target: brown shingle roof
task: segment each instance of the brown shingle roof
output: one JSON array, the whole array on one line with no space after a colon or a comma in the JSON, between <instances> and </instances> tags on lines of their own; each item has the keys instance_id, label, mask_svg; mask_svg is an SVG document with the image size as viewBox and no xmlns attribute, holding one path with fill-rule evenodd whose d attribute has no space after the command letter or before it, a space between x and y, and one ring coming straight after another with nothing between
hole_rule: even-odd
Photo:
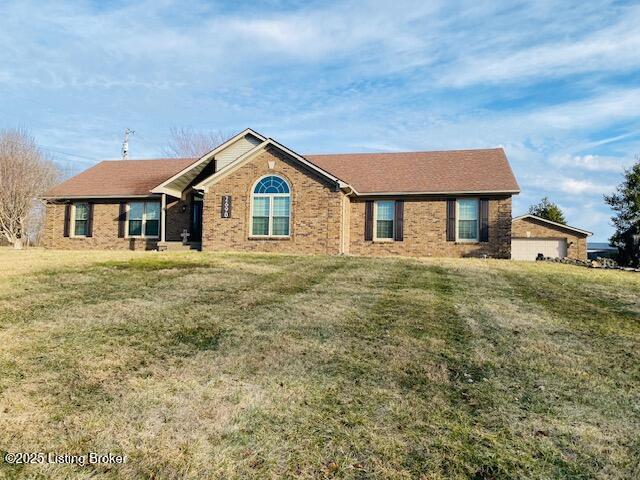
<instances>
[{"instance_id":1,"label":"brown shingle roof","mask_svg":"<svg viewBox=\"0 0 640 480\"><path fill-rule=\"evenodd\" d=\"M103 161L83 172L54 187L44 194L44 197L69 197L92 196L98 197L109 196L148 195L150 190L196 161L196 158L164 158L149 160L117 160Z\"/></svg>"},{"instance_id":2,"label":"brown shingle roof","mask_svg":"<svg viewBox=\"0 0 640 480\"><path fill-rule=\"evenodd\" d=\"M389 192L400 193L516 192L520 190L502 147L494 149L391 153L366 153L319 155L305 155L306 159L352 186L361 194Z\"/></svg>"},{"instance_id":3,"label":"brown shingle roof","mask_svg":"<svg viewBox=\"0 0 640 480\"><path fill-rule=\"evenodd\" d=\"M349 184L361 194L374 193L451 193L474 192L518 192L519 187L503 150L498 148L494 149L392 153L366 153L319 155L305 155L306 159L336 177ZM104 161L49 190L43 197L86 197L146 195L155 187L195 162L196 158L166 158L150 160L118 160Z\"/></svg>"}]
</instances>

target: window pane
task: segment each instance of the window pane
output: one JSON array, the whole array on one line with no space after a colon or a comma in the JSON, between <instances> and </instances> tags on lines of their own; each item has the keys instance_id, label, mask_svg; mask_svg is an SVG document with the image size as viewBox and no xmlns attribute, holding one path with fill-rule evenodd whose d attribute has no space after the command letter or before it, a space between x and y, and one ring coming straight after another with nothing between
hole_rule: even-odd
<instances>
[{"instance_id":1,"label":"window pane","mask_svg":"<svg viewBox=\"0 0 640 480\"><path fill-rule=\"evenodd\" d=\"M133 202L129 204L129 219L132 220L142 220L144 207L144 202Z\"/></svg>"},{"instance_id":2,"label":"window pane","mask_svg":"<svg viewBox=\"0 0 640 480\"><path fill-rule=\"evenodd\" d=\"M84 203L77 203L79 204L75 204L75 219L78 220L87 220L88 218L88 204Z\"/></svg>"},{"instance_id":3,"label":"window pane","mask_svg":"<svg viewBox=\"0 0 640 480\"><path fill-rule=\"evenodd\" d=\"M269 220L268 217L257 217L253 216L252 235L268 235L268 224Z\"/></svg>"},{"instance_id":4,"label":"window pane","mask_svg":"<svg viewBox=\"0 0 640 480\"><path fill-rule=\"evenodd\" d=\"M388 239L393 238L393 220L378 220L376 223L376 237L380 239Z\"/></svg>"},{"instance_id":5,"label":"window pane","mask_svg":"<svg viewBox=\"0 0 640 480\"><path fill-rule=\"evenodd\" d=\"M269 221L270 197L254 197L253 202L253 216L252 235L268 235Z\"/></svg>"},{"instance_id":6,"label":"window pane","mask_svg":"<svg viewBox=\"0 0 640 480\"><path fill-rule=\"evenodd\" d=\"M253 208L253 215L257 217L269 217L269 201L270 201L269 197L254 197Z\"/></svg>"},{"instance_id":7,"label":"window pane","mask_svg":"<svg viewBox=\"0 0 640 480\"><path fill-rule=\"evenodd\" d=\"M147 219L145 226L145 236L158 236L159 228L159 220L151 220Z\"/></svg>"},{"instance_id":8,"label":"window pane","mask_svg":"<svg viewBox=\"0 0 640 480\"><path fill-rule=\"evenodd\" d=\"M458 212L460 220L478 220L478 203L477 199L458 199Z\"/></svg>"},{"instance_id":9,"label":"window pane","mask_svg":"<svg viewBox=\"0 0 640 480\"><path fill-rule=\"evenodd\" d=\"M477 240L478 236L478 199L458 199L458 238L462 240Z\"/></svg>"},{"instance_id":10,"label":"window pane","mask_svg":"<svg viewBox=\"0 0 640 480\"><path fill-rule=\"evenodd\" d=\"M394 213L395 201L376 201L377 211L377 220L394 220Z\"/></svg>"},{"instance_id":11,"label":"window pane","mask_svg":"<svg viewBox=\"0 0 640 480\"><path fill-rule=\"evenodd\" d=\"M160 216L160 203L154 202L149 202L151 203L146 203L145 206L146 220L159 220Z\"/></svg>"},{"instance_id":12,"label":"window pane","mask_svg":"<svg viewBox=\"0 0 640 480\"><path fill-rule=\"evenodd\" d=\"M290 197L286 197L274 197L273 200L274 203L273 208L273 217L289 217L289 211Z\"/></svg>"},{"instance_id":13,"label":"window pane","mask_svg":"<svg viewBox=\"0 0 640 480\"><path fill-rule=\"evenodd\" d=\"M289 235L289 226L290 204L290 197L274 197L273 200L273 224L272 222L273 230L272 235L277 235L284 236Z\"/></svg>"},{"instance_id":14,"label":"window pane","mask_svg":"<svg viewBox=\"0 0 640 480\"><path fill-rule=\"evenodd\" d=\"M282 178L275 176L270 176L262 179L257 183L253 193L263 194L278 193L289 193L289 188L287 183Z\"/></svg>"},{"instance_id":15,"label":"window pane","mask_svg":"<svg viewBox=\"0 0 640 480\"><path fill-rule=\"evenodd\" d=\"M75 223L75 228L74 235L79 236L86 236L87 230L87 221L85 220L76 220Z\"/></svg>"},{"instance_id":16,"label":"window pane","mask_svg":"<svg viewBox=\"0 0 640 480\"><path fill-rule=\"evenodd\" d=\"M465 240L473 240L477 239L477 220L460 220L458 228L458 238Z\"/></svg>"},{"instance_id":17,"label":"window pane","mask_svg":"<svg viewBox=\"0 0 640 480\"><path fill-rule=\"evenodd\" d=\"M273 230L272 235L277 235L284 236L289 235L289 216L285 217L273 217Z\"/></svg>"},{"instance_id":18,"label":"window pane","mask_svg":"<svg viewBox=\"0 0 640 480\"><path fill-rule=\"evenodd\" d=\"M129 220L128 231L128 235L131 236L138 236L142 235L142 220Z\"/></svg>"}]
</instances>

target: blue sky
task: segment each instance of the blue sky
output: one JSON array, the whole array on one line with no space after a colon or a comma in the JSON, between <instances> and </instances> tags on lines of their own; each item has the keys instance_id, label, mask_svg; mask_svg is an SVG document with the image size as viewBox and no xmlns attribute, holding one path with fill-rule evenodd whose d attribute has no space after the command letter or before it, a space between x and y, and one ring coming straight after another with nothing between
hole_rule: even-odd
<instances>
[{"instance_id":1,"label":"blue sky","mask_svg":"<svg viewBox=\"0 0 640 480\"><path fill-rule=\"evenodd\" d=\"M569 223L594 232L593 240L606 240L611 232L610 211L601 198L622 179L622 171L640 151L640 5L607 1L465 2L345 1L182 2L174 1L56 2L0 1L0 127L27 126L67 172L77 172L104 158L118 158L125 126L136 130L129 149L133 158L159 157L172 126L234 133L249 126L303 153L449 149L504 146L523 191L514 201L514 216L545 195L564 207Z\"/></svg>"}]
</instances>

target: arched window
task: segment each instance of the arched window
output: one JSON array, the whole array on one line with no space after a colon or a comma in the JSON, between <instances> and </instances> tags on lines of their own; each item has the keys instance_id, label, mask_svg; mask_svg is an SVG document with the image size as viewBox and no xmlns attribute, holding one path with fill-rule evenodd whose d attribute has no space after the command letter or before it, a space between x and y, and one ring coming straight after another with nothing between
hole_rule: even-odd
<instances>
[{"instance_id":1,"label":"arched window","mask_svg":"<svg viewBox=\"0 0 640 480\"><path fill-rule=\"evenodd\" d=\"M262 178L255 184L252 195L252 219L251 236L277 237L285 237L290 235L290 189L288 184L283 178L276 176L267 176Z\"/></svg>"}]
</instances>

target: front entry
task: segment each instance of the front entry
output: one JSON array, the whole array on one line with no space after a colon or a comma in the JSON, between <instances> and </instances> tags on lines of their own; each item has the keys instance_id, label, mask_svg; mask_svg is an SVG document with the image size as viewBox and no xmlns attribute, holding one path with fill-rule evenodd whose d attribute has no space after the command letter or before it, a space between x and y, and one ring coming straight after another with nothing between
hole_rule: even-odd
<instances>
[{"instance_id":1,"label":"front entry","mask_svg":"<svg viewBox=\"0 0 640 480\"><path fill-rule=\"evenodd\" d=\"M194 198L191 205L191 217L190 234L189 240L195 242L201 242L202 239L203 203L201 198Z\"/></svg>"}]
</instances>

